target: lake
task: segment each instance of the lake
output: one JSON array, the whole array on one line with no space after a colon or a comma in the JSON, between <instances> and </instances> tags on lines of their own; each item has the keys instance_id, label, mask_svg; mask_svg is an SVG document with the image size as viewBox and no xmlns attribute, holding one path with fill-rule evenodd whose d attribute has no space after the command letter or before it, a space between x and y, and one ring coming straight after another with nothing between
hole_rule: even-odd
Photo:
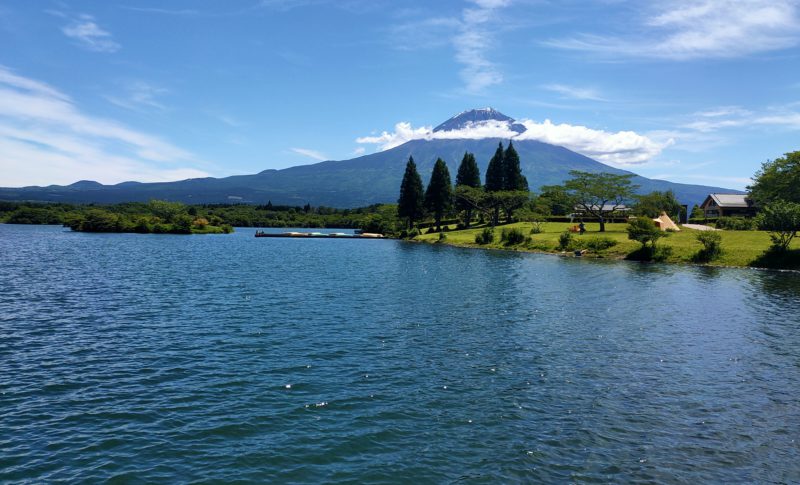
<instances>
[{"instance_id":1,"label":"lake","mask_svg":"<svg viewBox=\"0 0 800 485\"><path fill-rule=\"evenodd\" d=\"M206 481L375 483L388 482L800 482L800 275L792 273L595 261L540 255L472 250L385 240L330 240L253 238L254 229L240 228L235 234L198 236L72 233L59 227L0 225L0 482L202 482Z\"/></svg>"}]
</instances>

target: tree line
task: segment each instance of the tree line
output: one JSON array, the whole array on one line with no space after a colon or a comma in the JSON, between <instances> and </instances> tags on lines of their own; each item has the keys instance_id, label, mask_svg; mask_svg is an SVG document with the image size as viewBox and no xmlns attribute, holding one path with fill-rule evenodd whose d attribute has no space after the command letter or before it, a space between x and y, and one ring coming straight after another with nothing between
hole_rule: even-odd
<instances>
[{"instance_id":1,"label":"tree line","mask_svg":"<svg viewBox=\"0 0 800 485\"><path fill-rule=\"evenodd\" d=\"M441 158L437 158L427 188L423 189L422 181L413 158L409 157L401 184L397 211L398 217L404 219L409 230L427 214L433 217L436 230L441 231L442 218L457 211L463 213L463 226L469 228L474 214L479 213L487 218L494 226L498 223L501 211L505 213L506 221L510 222L514 211L527 203L530 197L527 178L522 174L519 155L510 141L507 148L500 142L494 155L489 162L485 176L485 184L481 184L480 173L474 154L466 152L458 168L455 186L452 184L450 174L446 164Z\"/></svg>"},{"instance_id":2,"label":"tree line","mask_svg":"<svg viewBox=\"0 0 800 485\"><path fill-rule=\"evenodd\" d=\"M0 202L0 222L16 224L57 224L73 228L78 231L109 232L171 233L210 232L215 228L248 227L358 228L366 232L395 233L397 228L396 207L392 204L377 204L366 207L351 209L339 209L326 207L274 205L270 202L263 205L231 204L215 204L187 205L180 203L154 200L146 203L134 202L108 205L22 202Z\"/></svg>"}]
</instances>

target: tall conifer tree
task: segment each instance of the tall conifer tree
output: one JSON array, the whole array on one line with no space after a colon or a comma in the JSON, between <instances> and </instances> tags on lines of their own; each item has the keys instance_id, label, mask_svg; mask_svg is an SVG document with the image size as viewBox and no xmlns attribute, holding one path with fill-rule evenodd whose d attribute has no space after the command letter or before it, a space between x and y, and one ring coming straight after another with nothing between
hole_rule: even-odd
<instances>
[{"instance_id":1,"label":"tall conifer tree","mask_svg":"<svg viewBox=\"0 0 800 485\"><path fill-rule=\"evenodd\" d=\"M429 184L425 193L425 207L434 215L437 231L441 231L441 221L444 214L452 209L453 195L453 191L452 184L448 168L444 161L439 158L435 163Z\"/></svg>"},{"instance_id":2,"label":"tall conifer tree","mask_svg":"<svg viewBox=\"0 0 800 485\"><path fill-rule=\"evenodd\" d=\"M522 174L519 155L513 146L513 142L509 141L509 144L503 155L503 170L504 174L503 181L504 186L503 190L514 191L526 191L529 189L526 177Z\"/></svg>"},{"instance_id":3,"label":"tall conifer tree","mask_svg":"<svg viewBox=\"0 0 800 485\"><path fill-rule=\"evenodd\" d=\"M477 188L481 186L479 169L474 154L466 152L458 169L456 180L456 186L462 185Z\"/></svg>"},{"instance_id":4,"label":"tall conifer tree","mask_svg":"<svg viewBox=\"0 0 800 485\"><path fill-rule=\"evenodd\" d=\"M464 190L457 187L468 187L481 190L481 182L479 169L474 154L466 152L458 169L456 180L456 208L460 211L464 211L464 224L466 228L470 228L473 210L473 206L462 199L458 197L458 190Z\"/></svg>"},{"instance_id":5,"label":"tall conifer tree","mask_svg":"<svg viewBox=\"0 0 800 485\"><path fill-rule=\"evenodd\" d=\"M505 173L503 165L504 157L504 152L502 143L501 141L494 155L488 164L485 181L485 187L488 193L489 192L504 190L504 177Z\"/></svg>"},{"instance_id":6,"label":"tall conifer tree","mask_svg":"<svg viewBox=\"0 0 800 485\"><path fill-rule=\"evenodd\" d=\"M409 229L413 228L414 222L422 217L424 211L423 204L424 200L423 185L415 164L413 157L409 157L401 184L398 202L398 216L407 219Z\"/></svg>"}]
</instances>

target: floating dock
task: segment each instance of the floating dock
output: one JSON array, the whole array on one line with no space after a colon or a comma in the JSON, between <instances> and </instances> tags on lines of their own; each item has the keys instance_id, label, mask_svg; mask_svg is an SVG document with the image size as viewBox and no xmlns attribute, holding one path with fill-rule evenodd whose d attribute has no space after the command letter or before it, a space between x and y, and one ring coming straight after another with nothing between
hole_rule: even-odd
<instances>
[{"instance_id":1,"label":"floating dock","mask_svg":"<svg viewBox=\"0 0 800 485\"><path fill-rule=\"evenodd\" d=\"M348 239L385 239L385 235L374 233L362 233L358 234L338 233L301 232L291 232L273 233L261 231L256 231L255 237L291 238L304 238L329 239L333 238Z\"/></svg>"}]
</instances>

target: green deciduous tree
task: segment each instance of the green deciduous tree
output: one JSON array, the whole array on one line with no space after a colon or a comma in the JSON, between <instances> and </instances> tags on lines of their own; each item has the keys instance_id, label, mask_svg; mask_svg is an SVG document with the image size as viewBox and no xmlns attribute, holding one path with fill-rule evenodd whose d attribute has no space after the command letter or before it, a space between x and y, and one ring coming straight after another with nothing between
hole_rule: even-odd
<instances>
[{"instance_id":1,"label":"green deciduous tree","mask_svg":"<svg viewBox=\"0 0 800 485\"><path fill-rule=\"evenodd\" d=\"M429 183L425 193L425 208L434 215L435 222L437 230L441 230L441 221L444 214L452 210L453 204L453 190L449 171L444 161L439 158L436 160Z\"/></svg>"},{"instance_id":2,"label":"green deciduous tree","mask_svg":"<svg viewBox=\"0 0 800 485\"><path fill-rule=\"evenodd\" d=\"M574 209L575 202L573 197L567 191L564 186L557 185L541 186L540 193L533 201L533 207L535 211L544 214L561 216L571 213Z\"/></svg>"},{"instance_id":3,"label":"green deciduous tree","mask_svg":"<svg viewBox=\"0 0 800 485\"><path fill-rule=\"evenodd\" d=\"M656 191L643 195L637 197L637 202L634 208L636 214L652 218L658 217L663 212L672 217L679 217L682 207L680 202L676 199L673 190L662 191Z\"/></svg>"},{"instance_id":4,"label":"green deciduous tree","mask_svg":"<svg viewBox=\"0 0 800 485\"><path fill-rule=\"evenodd\" d=\"M762 208L756 220L759 229L769 231L773 249L780 251L785 251L800 229L800 204L781 200L775 200Z\"/></svg>"},{"instance_id":5,"label":"green deciduous tree","mask_svg":"<svg viewBox=\"0 0 800 485\"><path fill-rule=\"evenodd\" d=\"M574 198L576 208L599 219L600 227L600 232L605 232L605 222L609 215L623 207L625 202L632 199L636 186L631 183L632 174L591 173L573 170L569 172L573 178L566 181L564 185L567 192Z\"/></svg>"},{"instance_id":6,"label":"green deciduous tree","mask_svg":"<svg viewBox=\"0 0 800 485\"><path fill-rule=\"evenodd\" d=\"M750 196L757 204L764 205L777 200L784 200L789 202L800 203L800 151L787 153L781 158L763 163L760 170L754 176L754 183L748 189Z\"/></svg>"},{"instance_id":7,"label":"green deciduous tree","mask_svg":"<svg viewBox=\"0 0 800 485\"><path fill-rule=\"evenodd\" d=\"M409 157L401 184L397 212L399 217L407 219L409 230L413 227L415 221L419 220L424 215L424 195L422 182L413 159L413 157Z\"/></svg>"}]
</instances>

